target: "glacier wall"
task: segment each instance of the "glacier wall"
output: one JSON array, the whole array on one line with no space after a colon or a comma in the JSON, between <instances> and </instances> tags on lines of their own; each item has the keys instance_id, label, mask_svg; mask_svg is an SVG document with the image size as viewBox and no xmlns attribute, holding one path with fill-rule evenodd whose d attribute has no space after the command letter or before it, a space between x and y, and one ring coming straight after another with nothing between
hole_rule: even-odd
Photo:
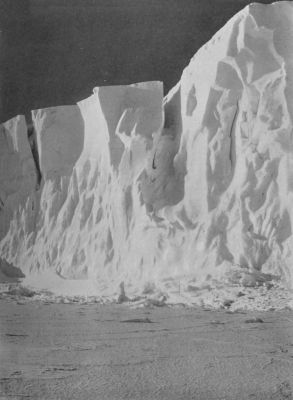
<instances>
[{"instance_id":1,"label":"glacier wall","mask_svg":"<svg viewBox=\"0 0 293 400\"><path fill-rule=\"evenodd\" d=\"M27 277L36 273L41 283L46 271L51 271L61 278L95 282L97 294L114 294L120 282L124 282L127 292L140 293L155 285L169 292L181 281L183 291L213 281L243 282L252 274L269 274L282 277L285 282L292 286L293 160L292 120L293 78L293 5L289 2L280 2L270 5L252 4L237 14L202 48L197 52L183 73L180 81L164 99L161 82L148 82L131 85L95 88L92 96L76 105L32 111L33 132L30 138L32 153L27 139L24 117L17 117L1 126L0 173L0 257L23 271Z\"/></svg>"}]
</instances>

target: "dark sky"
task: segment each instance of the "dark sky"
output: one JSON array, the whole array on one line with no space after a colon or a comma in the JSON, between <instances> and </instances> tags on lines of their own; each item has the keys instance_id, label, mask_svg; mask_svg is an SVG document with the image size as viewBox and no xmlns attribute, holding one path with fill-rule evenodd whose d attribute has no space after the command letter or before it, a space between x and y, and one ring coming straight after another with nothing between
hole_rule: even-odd
<instances>
[{"instance_id":1,"label":"dark sky","mask_svg":"<svg viewBox=\"0 0 293 400\"><path fill-rule=\"evenodd\" d=\"M72 104L90 95L93 87L98 85L125 84L149 80L163 80L166 92L179 80L183 69L200 46L204 44L232 16L250 2L245 0L0 0L0 121L4 121L17 114L27 114L32 109L57 105ZM271 3L265 0L261 3Z\"/></svg>"}]
</instances>

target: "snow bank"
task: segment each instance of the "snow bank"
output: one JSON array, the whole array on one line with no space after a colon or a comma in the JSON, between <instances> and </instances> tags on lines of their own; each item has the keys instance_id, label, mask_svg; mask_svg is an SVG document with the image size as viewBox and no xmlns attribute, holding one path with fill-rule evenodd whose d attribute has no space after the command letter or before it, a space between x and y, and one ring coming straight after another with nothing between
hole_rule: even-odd
<instances>
[{"instance_id":1,"label":"snow bank","mask_svg":"<svg viewBox=\"0 0 293 400\"><path fill-rule=\"evenodd\" d=\"M46 277L53 272L62 280L83 280L100 295L112 295L119 292L119 284L123 281L126 294L148 293L159 290L170 295L179 292L195 296L203 285L212 288L215 282L253 286L280 277L290 286L293 282L292 274L293 162L292 130L293 66L293 5L289 2L280 2L270 5L252 4L233 17L193 58L178 83L164 99L162 84L156 81L125 86L95 88L92 96L74 106L37 110L32 113L37 146L38 164L23 175L22 186L17 189L17 202L0 213L1 218L11 225L0 243L0 256L24 272L27 282L39 282L39 286L46 287ZM33 160L28 147L24 146L15 162L31 166ZM0 188L5 187L2 176L8 178L2 166L0 172ZM33 190L38 168L41 180L37 190ZM1 147L0 160L6 160L10 153ZM24 121L21 116L14 121ZM19 203L19 212L14 212Z\"/></svg>"}]
</instances>

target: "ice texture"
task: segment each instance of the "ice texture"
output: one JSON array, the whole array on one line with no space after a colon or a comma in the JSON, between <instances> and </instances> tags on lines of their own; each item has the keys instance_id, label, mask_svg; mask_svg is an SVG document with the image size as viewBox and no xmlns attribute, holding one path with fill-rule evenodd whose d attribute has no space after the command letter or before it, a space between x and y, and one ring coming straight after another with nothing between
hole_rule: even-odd
<instances>
[{"instance_id":1,"label":"ice texture","mask_svg":"<svg viewBox=\"0 0 293 400\"><path fill-rule=\"evenodd\" d=\"M26 203L31 193L35 191L37 183L37 175L34 161L27 133L27 127L24 116L18 116L10 120L0 126L0 240L5 236L13 219L13 214L21 211L22 205Z\"/></svg>"},{"instance_id":2,"label":"ice texture","mask_svg":"<svg viewBox=\"0 0 293 400\"><path fill-rule=\"evenodd\" d=\"M75 105L38 110L32 112L37 151L34 163L25 135L24 118L19 117L3 125L0 139L12 144L0 147L0 223L0 257L45 287L49 280L48 273L69 280L87 280L98 294L113 295L123 288L123 295L153 292L157 287L165 293L194 292L218 282L252 286L279 277L289 286L293 287L293 205L293 141L292 134L293 98L293 7L291 2L279 2L268 5L253 3L237 14L203 47L197 52L183 72L181 79L164 99L162 82L148 82L130 85L95 88L93 95ZM40 183L35 185L39 167Z\"/></svg>"}]
</instances>

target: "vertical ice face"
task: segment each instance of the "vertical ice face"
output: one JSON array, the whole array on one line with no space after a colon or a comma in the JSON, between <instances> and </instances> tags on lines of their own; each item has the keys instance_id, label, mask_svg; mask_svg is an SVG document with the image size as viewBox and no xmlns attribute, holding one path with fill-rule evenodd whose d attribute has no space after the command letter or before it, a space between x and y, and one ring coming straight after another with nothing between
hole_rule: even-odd
<instances>
[{"instance_id":1,"label":"vertical ice face","mask_svg":"<svg viewBox=\"0 0 293 400\"><path fill-rule=\"evenodd\" d=\"M179 154L186 154L185 196L182 206L186 215L190 221L201 225L199 239L209 264L220 264L227 261L252 269L266 268L276 272L283 262L278 258L291 234L292 209L288 202L291 196L290 183L290 166L292 155L292 67L293 55L292 50L293 8L291 2L281 2L266 6L254 3L238 14L197 53L183 73L180 86L182 105L180 112L183 123L181 145Z\"/></svg>"},{"instance_id":2,"label":"vertical ice face","mask_svg":"<svg viewBox=\"0 0 293 400\"><path fill-rule=\"evenodd\" d=\"M80 155L83 147L83 119L77 106L65 106L61 107L55 107L44 109L36 110L32 112L32 118L36 136L39 159L40 169L42 175L45 180L56 175L70 175L76 162Z\"/></svg>"},{"instance_id":3,"label":"vertical ice face","mask_svg":"<svg viewBox=\"0 0 293 400\"><path fill-rule=\"evenodd\" d=\"M132 85L95 88L92 96L74 106L33 111L34 128L36 133L40 171L42 178L40 190L30 196L30 184L25 184L27 201L17 216L4 212L9 231L0 243L0 255L28 274L32 271L52 270L63 278L90 279L97 283L98 292L112 294L122 280L127 290L137 291L150 282L161 285L168 291L176 281L197 282L226 278L236 269L243 271L263 271L283 275L289 283L292 278L292 189L293 149L292 145L293 7L291 2L280 2L270 5L252 4L236 15L194 56L179 82L164 99L161 82L149 82ZM0 159L7 159L8 150L3 150ZM26 227L21 242L17 235ZM33 212L30 206L32 200L35 205ZM1 183L0 189L7 187Z\"/></svg>"},{"instance_id":4,"label":"vertical ice face","mask_svg":"<svg viewBox=\"0 0 293 400\"><path fill-rule=\"evenodd\" d=\"M2 245L2 254L17 266L21 262L25 272L52 269L65 278L83 279L90 278L101 281L117 280L119 275L127 276L133 273L145 253L147 259L153 259L151 248L139 241L142 235L141 230L148 218L141 190L142 175L146 167L156 139L163 129L163 87L161 82L148 82L127 86L95 88L93 96L71 107L60 107L34 111L33 120L37 138L39 160L42 182L38 198L39 206L34 216L25 212L25 218L35 221L33 229L29 233L28 246L20 246L17 252L11 252L11 244L15 239L16 230L20 228L23 221L16 219ZM139 238L135 237L134 230L139 232Z\"/></svg>"},{"instance_id":5,"label":"vertical ice face","mask_svg":"<svg viewBox=\"0 0 293 400\"><path fill-rule=\"evenodd\" d=\"M6 234L11 220L14 213L18 212L26 202L29 195L36 190L37 178L35 165L32 154L27 135L27 125L23 116L18 116L8 121L0 126L0 240ZM20 238L22 232L19 232Z\"/></svg>"}]
</instances>

